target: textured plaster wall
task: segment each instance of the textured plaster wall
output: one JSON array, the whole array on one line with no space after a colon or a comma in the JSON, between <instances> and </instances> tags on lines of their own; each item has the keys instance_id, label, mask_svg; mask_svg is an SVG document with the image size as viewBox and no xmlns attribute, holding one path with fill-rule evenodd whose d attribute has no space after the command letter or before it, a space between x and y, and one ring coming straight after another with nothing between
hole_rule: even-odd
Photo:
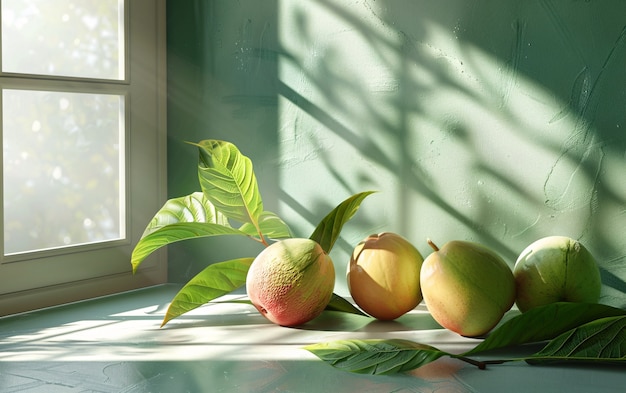
<instances>
[{"instance_id":1,"label":"textured plaster wall","mask_svg":"<svg viewBox=\"0 0 626 393\"><path fill-rule=\"evenodd\" d=\"M425 256L429 253L426 236L441 244L456 238L488 244L512 265L524 246L545 235L562 234L579 239L595 254L603 269L604 302L626 306L626 133L626 4L622 1L350 1L244 1L196 1L168 3L170 103L169 118L169 176L171 197L198 190L194 169L196 162L195 150L181 141L220 138L232 141L253 160L266 207L282 216L300 236L308 236L321 218L347 196L366 190L380 191L366 199L331 254L337 266L337 292L346 293L344 273L351 248L370 232L393 231L408 237ZM208 263L243 254L240 240L234 245L212 240L171 247L171 277L183 280Z\"/></svg>"}]
</instances>

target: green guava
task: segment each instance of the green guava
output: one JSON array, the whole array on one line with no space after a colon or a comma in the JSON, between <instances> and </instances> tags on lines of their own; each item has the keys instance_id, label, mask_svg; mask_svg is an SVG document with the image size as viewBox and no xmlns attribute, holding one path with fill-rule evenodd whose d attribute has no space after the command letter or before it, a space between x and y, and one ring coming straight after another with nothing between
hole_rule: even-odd
<instances>
[{"instance_id":1,"label":"green guava","mask_svg":"<svg viewBox=\"0 0 626 393\"><path fill-rule=\"evenodd\" d=\"M420 277L421 286L425 304L433 317L440 325L463 336L474 337L483 335L492 329L512 306L515 300L515 282L511 269L501 257L489 248L477 243L455 240L444 244L440 249L429 241L435 251L426 258L423 264Z\"/></svg>"},{"instance_id":2,"label":"green guava","mask_svg":"<svg viewBox=\"0 0 626 393\"><path fill-rule=\"evenodd\" d=\"M593 256L580 242L565 236L548 236L534 242L522 251L517 260L513 270L516 282L517 290L516 304L522 313L535 307L561 301L595 303L599 301L602 283L599 268Z\"/></svg>"}]
</instances>

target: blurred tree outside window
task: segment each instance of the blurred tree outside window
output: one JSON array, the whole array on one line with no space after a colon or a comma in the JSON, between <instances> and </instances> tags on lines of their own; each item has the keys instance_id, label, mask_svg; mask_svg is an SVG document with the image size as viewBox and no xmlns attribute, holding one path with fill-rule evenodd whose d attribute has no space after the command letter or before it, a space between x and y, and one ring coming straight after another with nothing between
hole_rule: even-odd
<instances>
[{"instance_id":1,"label":"blurred tree outside window","mask_svg":"<svg viewBox=\"0 0 626 393\"><path fill-rule=\"evenodd\" d=\"M165 78L156 71L163 70L164 55L156 53L164 48L164 0L0 0L1 23L0 36L0 107L2 139L2 192L3 258L0 262L0 316L9 312L2 309L2 298L16 292L58 285L100 277L130 273L129 254L138 231L128 218L136 215L128 206L153 203L152 212L159 208L160 194L153 187L162 187L157 153L131 141L139 140L158 147L163 122L157 113L164 98L153 100ZM138 173L131 164L131 157L146 163L153 162L154 173ZM28 284L17 283L10 278L28 275ZM136 98L136 104L131 105L131 97ZM148 222L148 216L138 221ZM147 198L144 193L157 195ZM153 65L146 58L155 59Z\"/></svg>"},{"instance_id":2,"label":"blurred tree outside window","mask_svg":"<svg viewBox=\"0 0 626 393\"><path fill-rule=\"evenodd\" d=\"M3 131L4 229L4 253L8 254L123 238L124 168L124 97L120 95L32 90L4 89L2 95ZM2 71L8 73L120 80L124 80L124 2L117 0L2 0Z\"/></svg>"}]
</instances>

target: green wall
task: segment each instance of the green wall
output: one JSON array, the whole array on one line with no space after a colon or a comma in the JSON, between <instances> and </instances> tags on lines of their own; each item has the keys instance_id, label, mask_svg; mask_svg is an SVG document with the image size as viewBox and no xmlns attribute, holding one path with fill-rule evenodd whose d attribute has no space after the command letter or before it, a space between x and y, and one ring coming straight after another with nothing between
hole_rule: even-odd
<instances>
[{"instance_id":1,"label":"green wall","mask_svg":"<svg viewBox=\"0 0 626 393\"><path fill-rule=\"evenodd\" d=\"M299 236L308 236L321 218L347 196L366 190L380 191L367 198L331 254L337 266L337 292L346 293L344 271L352 247L371 232L392 231L408 237L425 256L429 253L426 236L441 244L453 239L473 240L493 247L512 265L524 246L541 237L561 233L581 240L596 256L603 269L603 302L626 306L626 135L626 1L346 1L342 0L210 1L168 1L169 144L168 149L169 191L171 198L198 190L195 149L183 142L214 138L230 140L252 159L266 207L282 216ZM170 280L185 281L208 263L255 253L259 248L241 241L214 239L182 243L170 247Z\"/></svg>"}]
</instances>

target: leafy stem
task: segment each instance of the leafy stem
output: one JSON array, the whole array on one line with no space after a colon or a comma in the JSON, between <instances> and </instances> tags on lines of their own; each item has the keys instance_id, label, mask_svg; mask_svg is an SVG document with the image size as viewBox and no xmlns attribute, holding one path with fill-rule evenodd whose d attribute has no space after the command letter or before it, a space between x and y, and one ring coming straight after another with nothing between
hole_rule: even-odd
<instances>
[{"instance_id":1,"label":"leafy stem","mask_svg":"<svg viewBox=\"0 0 626 393\"><path fill-rule=\"evenodd\" d=\"M482 369L486 369L488 365L500 364L516 361L524 361L530 364L541 364L551 362L597 362L626 363L626 356L623 349L626 345L626 310L599 304L573 303L554 303L534 309L514 317L497 328L483 341L472 350L459 354L448 353L431 346L407 340L389 339L345 340L310 345L304 348L319 358L337 368L352 372L374 374L391 374L415 369L445 356L463 361ZM545 343L543 349L529 356L494 360L478 360L469 356L496 349L529 343Z\"/></svg>"},{"instance_id":2,"label":"leafy stem","mask_svg":"<svg viewBox=\"0 0 626 393\"><path fill-rule=\"evenodd\" d=\"M197 143L188 143L199 149L198 174L201 191L185 196L168 200L149 223L132 253L131 264L134 272L152 252L171 243L194 238L229 235L248 237L268 247L272 241L294 237L289 227L276 213L265 211L251 160L240 152L233 143L217 140L204 140ZM174 297L163 321L163 325L174 318L245 285L247 271L254 258L250 257L211 264L190 280ZM362 192L349 197L329 213L316 228L310 238L318 242L326 252L330 252L344 225L356 212L364 198L373 192ZM363 315L361 311L335 293L326 309Z\"/></svg>"}]
</instances>

